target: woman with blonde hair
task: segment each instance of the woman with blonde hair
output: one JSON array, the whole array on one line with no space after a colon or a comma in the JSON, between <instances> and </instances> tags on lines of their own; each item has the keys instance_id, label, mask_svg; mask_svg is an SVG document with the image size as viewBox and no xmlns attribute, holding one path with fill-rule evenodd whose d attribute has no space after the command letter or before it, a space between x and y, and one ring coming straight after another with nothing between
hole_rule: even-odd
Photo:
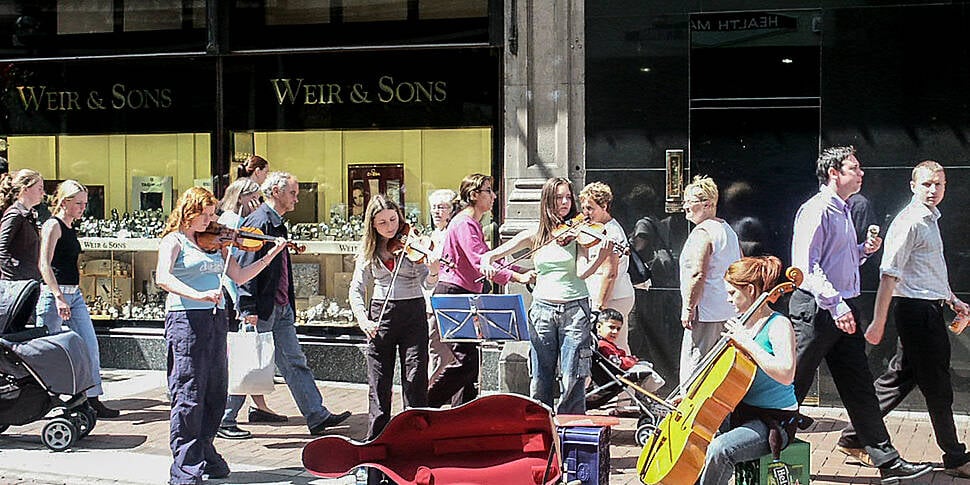
<instances>
[{"instance_id":1,"label":"woman with blonde hair","mask_svg":"<svg viewBox=\"0 0 970 485\"><path fill-rule=\"evenodd\" d=\"M40 235L37 223L37 216L34 207L42 202L45 194L41 174L30 169L22 169L15 172L0 175L0 233L0 280L41 280L39 268Z\"/></svg>"},{"instance_id":2,"label":"woman with blonde hair","mask_svg":"<svg viewBox=\"0 0 970 485\"><path fill-rule=\"evenodd\" d=\"M83 216L88 202L87 188L75 180L67 180L58 185L52 207L52 217L45 222L41 231L41 238L39 270L44 283L37 309L37 316L51 334L59 333L65 325L80 336L86 345L94 374L95 385L86 391L87 400L100 418L113 418L119 416L119 411L107 407L98 399L103 392L100 375L100 353L97 339L84 297L79 288L80 275L78 264L78 257L82 251L76 230L71 226Z\"/></svg>"},{"instance_id":3,"label":"woman with blonde hair","mask_svg":"<svg viewBox=\"0 0 970 485\"><path fill-rule=\"evenodd\" d=\"M718 187L710 177L698 176L685 187L683 204L686 219L695 225L684 244L680 257L680 285L682 304L681 322L685 330L682 342L680 364L680 385L685 386L701 360L719 340L726 321L735 316L734 310L727 300L727 290L723 276L729 265L742 257L738 236L726 221L716 216L718 197Z\"/></svg>"},{"instance_id":4,"label":"woman with blonde hair","mask_svg":"<svg viewBox=\"0 0 970 485\"><path fill-rule=\"evenodd\" d=\"M423 291L432 288L438 280L439 262L433 255L425 259L423 264L393 253L393 246L401 242L404 217L399 205L379 193L371 198L365 211L363 239L350 286L350 304L359 326L367 338L367 347L365 353L369 386L369 421L367 440L375 439L390 421L393 375L396 359L400 359L402 393L405 407L422 407L427 405L428 338L425 302ZM367 288L374 285L369 306L365 302Z\"/></svg>"},{"instance_id":5,"label":"woman with blonde hair","mask_svg":"<svg viewBox=\"0 0 970 485\"><path fill-rule=\"evenodd\" d=\"M217 222L223 225L237 229L242 226L242 222L261 202L260 185L250 178L243 177L237 179L228 186L218 208L222 211ZM289 421L287 417L273 412L269 407L263 394L251 395L255 407L250 407L248 415L249 423L266 422L276 423ZM224 281L224 288L229 295L234 308L238 303L238 286L231 280ZM237 439L250 437L252 433L232 435L220 430L219 436L224 438ZM240 408L245 400L246 395L229 395L230 401L238 401L238 407L234 403L231 407ZM240 321L240 331L244 330Z\"/></svg>"},{"instance_id":6,"label":"woman with blonde hair","mask_svg":"<svg viewBox=\"0 0 970 485\"><path fill-rule=\"evenodd\" d=\"M226 344L228 322L223 299L221 277L225 268L225 274L238 284L246 283L261 271L287 246L282 238L275 240L275 247L263 257L242 269L226 248L209 252L200 247L198 237L215 218L215 211L218 201L211 192L201 187L191 187L181 195L161 235L156 272L156 284L169 293L166 300L165 337L168 355L167 376L172 405L170 417L170 444L174 458L170 473L170 484L201 484L203 472L211 478L221 478L229 475L228 463L216 452L213 443L225 408L228 382Z\"/></svg>"}]
</instances>

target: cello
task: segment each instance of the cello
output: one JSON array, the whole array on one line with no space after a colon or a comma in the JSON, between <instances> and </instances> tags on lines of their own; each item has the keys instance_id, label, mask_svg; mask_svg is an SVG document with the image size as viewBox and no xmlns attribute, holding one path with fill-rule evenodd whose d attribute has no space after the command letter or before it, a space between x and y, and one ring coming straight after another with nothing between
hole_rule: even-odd
<instances>
[{"instance_id":1,"label":"cello","mask_svg":"<svg viewBox=\"0 0 970 485\"><path fill-rule=\"evenodd\" d=\"M650 485L659 483L668 484L691 484L696 482L704 466L707 448L721 424L743 398L753 382L757 369L755 362L742 351L733 345L730 339L722 337L718 344L706 355L688 383L682 400L671 413L664 417L645 445L637 462L637 473L642 483ZM792 291L801 284L803 276L799 269L791 266L786 272L787 281L777 285L769 291L762 293L739 319L743 326L764 304L776 302L781 296Z\"/></svg>"}]
</instances>

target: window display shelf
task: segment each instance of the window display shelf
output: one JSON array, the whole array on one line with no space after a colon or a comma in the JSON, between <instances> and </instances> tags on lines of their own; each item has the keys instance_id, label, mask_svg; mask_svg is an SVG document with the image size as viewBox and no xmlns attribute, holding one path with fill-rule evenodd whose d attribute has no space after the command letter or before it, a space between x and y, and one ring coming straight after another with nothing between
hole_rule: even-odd
<instances>
[{"instance_id":1,"label":"window display shelf","mask_svg":"<svg viewBox=\"0 0 970 485\"><path fill-rule=\"evenodd\" d=\"M79 238L83 251L132 251L145 252L158 250L160 238L121 238L99 237ZM361 243L357 241L294 241L297 245L306 245L306 254L357 254Z\"/></svg>"}]
</instances>

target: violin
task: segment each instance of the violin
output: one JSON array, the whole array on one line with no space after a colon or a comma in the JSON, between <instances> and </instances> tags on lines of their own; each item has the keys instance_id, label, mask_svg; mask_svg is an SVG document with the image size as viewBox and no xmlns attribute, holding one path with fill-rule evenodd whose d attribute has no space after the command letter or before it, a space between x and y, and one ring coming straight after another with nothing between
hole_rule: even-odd
<instances>
[{"instance_id":1,"label":"violin","mask_svg":"<svg viewBox=\"0 0 970 485\"><path fill-rule=\"evenodd\" d=\"M733 344L729 338L723 336L719 343L707 354L686 384L682 385L685 390L684 397L672 412L663 418L644 446L636 466L638 475L642 483L650 485L659 483L670 484L684 484L696 482L704 465L707 448L725 418L743 398L753 382L758 367L754 360ZM781 296L792 291L802 283L803 275L799 268L791 267L785 272L788 280L761 294L738 321L743 326L764 304L776 302Z\"/></svg>"},{"instance_id":2,"label":"violin","mask_svg":"<svg viewBox=\"0 0 970 485\"><path fill-rule=\"evenodd\" d=\"M568 245L570 242L575 241L581 246L585 248L590 248L608 239L605 224L590 221L584 214L578 214L577 216L562 223L553 230L552 236L556 242L562 246ZM629 254L629 244L613 241L613 252L622 255Z\"/></svg>"},{"instance_id":3,"label":"violin","mask_svg":"<svg viewBox=\"0 0 970 485\"><path fill-rule=\"evenodd\" d=\"M261 250L265 243L275 241L277 237L266 235L259 229L251 227L242 227L237 230L215 222L211 222L205 231L196 234L196 241L199 247L204 251L212 253L228 247L235 247L248 252L253 252ZM300 245L287 241L286 246L295 254L302 254L306 249L306 245Z\"/></svg>"},{"instance_id":4,"label":"violin","mask_svg":"<svg viewBox=\"0 0 970 485\"><path fill-rule=\"evenodd\" d=\"M408 223L403 223L398 233L394 238L388 240L387 249L391 254L397 257L402 255L414 263L425 263L429 258L433 257L434 243L430 237L426 235L417 235ZM454 269L454 262L442 259L438 259L442 264Z\"/></svg>"}]
</instances>

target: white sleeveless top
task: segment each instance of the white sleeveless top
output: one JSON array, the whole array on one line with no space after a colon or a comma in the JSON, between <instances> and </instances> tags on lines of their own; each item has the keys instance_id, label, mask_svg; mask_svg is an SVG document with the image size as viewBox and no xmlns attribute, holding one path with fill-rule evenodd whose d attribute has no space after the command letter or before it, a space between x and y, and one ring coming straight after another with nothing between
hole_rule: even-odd
<instances>
[{"instance_id":1,"label":"white sleeveless top","mask_svg":"<svg viewBox=\"0 0 970 485\"><path fill-rule=\"evenodd\" d=\"M629 254L620 254L616 279L613 286L611 298L615 300L632 297L636 294L628 272L629 268ZM591 299L598 298L604 274L609 270L605 265L601 265L591 277L587 278L586 282ZM612 219L604 225L608 238L618 244L627 245L627 237L622 227L616 219ZM601 243L589 249L589 259L593 262L598 256L599 251L604 247Z\"/></svg>"},{"instance_id":2,"label":"white sleeveless top","mask_svg":"<svg viewBox=\"0 0 970 485\"><path fill-rule=\"evenodd\" d=\"M704 221L697 225L686 240L682 254L689 253L693 246L700 244L698 234L702 231L707 233L712 243L712 251L710 263L703 286L702 296L698 304L698 321L724 321L736 316L735 308L727 301L727 291L724 276L729 266L742 257L737 234L725 221L713 218ZM680 264L681 293L685 295L688 290L687 284L690 278L690 269L689 265Z\"/></svg>"}]
</instances>

